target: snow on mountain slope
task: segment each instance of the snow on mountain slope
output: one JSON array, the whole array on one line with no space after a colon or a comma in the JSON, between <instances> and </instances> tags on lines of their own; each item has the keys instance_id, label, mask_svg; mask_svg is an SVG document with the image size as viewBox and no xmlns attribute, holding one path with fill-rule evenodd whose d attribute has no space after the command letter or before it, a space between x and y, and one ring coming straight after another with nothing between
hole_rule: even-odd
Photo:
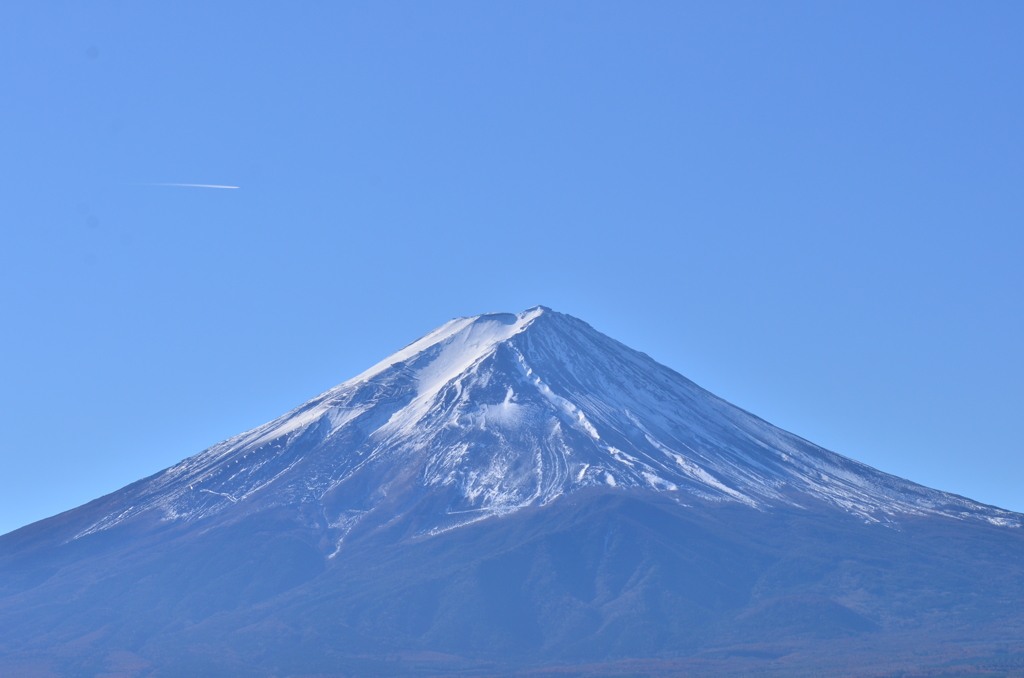
<instances>
[{"instance_id":1,"label":"snow on mountain slope","mask_svg":"<svg viewBox=\"0 0 1024 678\"><path fill-rule=\"evenodd\" d=\"M890 521L907 514L984 520L999 525L1020 527L1018 515L896 478L809 443L723 401L645 355L612 340L576 318L537 307L519 314L491 314L451 321L364 372L268 424L225 441L166 470L115 493L112 510L76 536L101 531L142 513L154 512L166 521L187 521L266 506L301 503L316 506L338 544L359 523L384 523L414 511L423 536L488 517L546 503L584 487L593 485L664 493L680 501L738 502L763 510L817 500L870 521Z\"/></svg>"}]
</instances>

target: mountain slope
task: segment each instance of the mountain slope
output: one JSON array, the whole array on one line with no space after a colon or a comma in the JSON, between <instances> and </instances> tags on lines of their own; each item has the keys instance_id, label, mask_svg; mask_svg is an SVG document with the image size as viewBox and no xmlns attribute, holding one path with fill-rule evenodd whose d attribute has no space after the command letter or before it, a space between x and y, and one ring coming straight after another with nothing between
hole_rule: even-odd
<instances>
[{"instance_id":1,"label":"mountain slope","mask_svg":"<svg viewBox=\"0 0 1024 678\"><path fill-rule=\"evenodd\" d=\"M722 401L671 370L597 332L580 320L539 307L518 315L496 314L453 320L360 375L266 425L218 445L167 470L125 493L106 514L76 536L104 529L147 511L160 511L165 520L193 520L218 513L243 501L332 503L337 495L346 495L329 517L341 535L392 493L443 496L443 505L427 530L436 530L544 503L586 486L640 487L673 493L683 501L692 496L762 507L800 503L799 494L821 500L871 520L888 520L903 514L936 514L1019 525L1016 515L907 482L812 445ZM349 492L347 485L372 485L372 491Z\"/></svg>"},{"instance_id":2,"label":"mountain slope","mask_svg":"<svg viewBox=\"0 0 1024 678\"><path fill-rule=\"evenodd\" d=\"M8 675L225 675L359 675L419 672L429 665L485 674L562 663L644 660L647 672L683 670L671 662L694 661L721 675L750 669L824 675L829 655L844 654L865 676L877 660L865 647L887 647L892 665L948 661L1010 651L1021 637L1024 552L1020 515L913 484L815 446L717 398L673 371L569 316L539 307L520 313L455 319L366 371L281 417L90 504L0 537L0 623L10 630L0 642L0 668Z\"/></svg>"}]
</instances>

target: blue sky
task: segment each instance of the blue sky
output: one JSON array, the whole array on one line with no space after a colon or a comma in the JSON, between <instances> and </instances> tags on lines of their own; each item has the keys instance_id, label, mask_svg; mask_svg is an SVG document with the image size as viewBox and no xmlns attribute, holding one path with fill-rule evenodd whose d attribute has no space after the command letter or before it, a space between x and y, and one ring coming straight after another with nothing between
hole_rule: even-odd
<instances>
[{"instance_id":1,"label":"blue sky","mask_svg":"<svg viewBox=\"0 0 1024 678\"><path fill-rule=\"evenodd\" d=\"M1024 5L1017 3L434 3L12 2L0 9L0 533L84 503L275 416L352 375L452 317L544 304L577 316L746 409L830 449L921 483L1024 512L1022 267L1024 259ZM155 183L235 184L237 190L146 185Z\"/></svg>"}]
</instances>

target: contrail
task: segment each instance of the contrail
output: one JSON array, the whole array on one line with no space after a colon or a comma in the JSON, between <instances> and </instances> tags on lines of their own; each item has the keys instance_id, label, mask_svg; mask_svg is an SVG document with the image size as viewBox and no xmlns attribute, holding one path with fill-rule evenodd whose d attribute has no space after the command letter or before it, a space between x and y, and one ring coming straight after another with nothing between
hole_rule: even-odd
<instances>
[{"instance_id":1,"label":"contrail","mask_svg":"<svg viewBox=\"0 0 1024 678\"><path fill-rule=\"evenodd\" d=\"M144 183L139 185L154 186L190 187L193 187L223 189L236 189L240 188L239 186L219 185L196 184L186 183Z\"/></svg>"}]
</instances>

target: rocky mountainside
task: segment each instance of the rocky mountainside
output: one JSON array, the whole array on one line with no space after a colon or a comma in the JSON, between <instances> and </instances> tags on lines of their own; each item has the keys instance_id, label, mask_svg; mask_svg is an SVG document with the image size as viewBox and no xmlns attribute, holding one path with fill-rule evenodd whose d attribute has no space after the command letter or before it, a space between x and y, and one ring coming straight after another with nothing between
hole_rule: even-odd
<instances>
[{"instance_id":1,"label":"rocky mountainside","mask_svg":"<svg viewBox=\"0 0 1024 678\"><path fill-rule=\"evenodd\" d=\"M254 675L358 675L447 671L499 673L599 663L605 673L639 660L648 674L700 669L722 675L751 669L823 675L830 655L846 653L864 675L883 670L867 647L884 647L894 667L1017 655L1023 616L1017 609L1024 587L1022 516L890 476L789 434L707 392L684 377L569 316L538 306L519 314L492 314L451 321L366 371L280 417L90 504L0 537L0 623L13 630L0 643L0 667L6 675ZM921 651L948 636L945 650Z\"/></svg>"}]
</instances>

